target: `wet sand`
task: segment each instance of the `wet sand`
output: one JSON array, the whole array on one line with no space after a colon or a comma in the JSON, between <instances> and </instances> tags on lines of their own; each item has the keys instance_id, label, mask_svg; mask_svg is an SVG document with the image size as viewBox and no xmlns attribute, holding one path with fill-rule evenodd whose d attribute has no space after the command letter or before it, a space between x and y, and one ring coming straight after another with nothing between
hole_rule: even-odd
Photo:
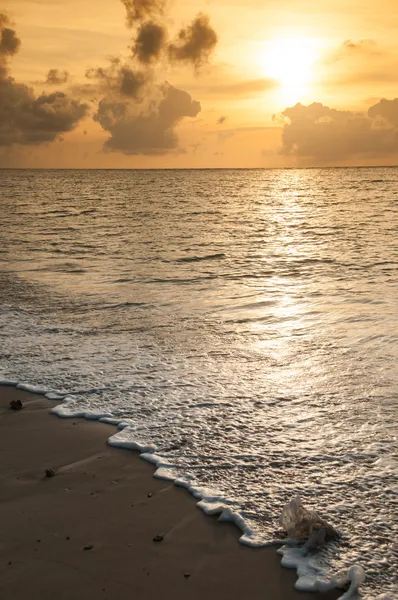
<instances>
[{"instance_id":1,"label":"wet sand","mask_svg":"<svg viewBox=\"0 0 398 600\"><path fill-rule=\"evenodd\" d=\"M107 438L115 432L115 427L79 419L61 419L48 413L54 404L43 397L0 385L0 597L15 600L125 599L222 600L333 600L340 595L337 591L320 594L299 593L294 590L295 572L282 568L275 548L251 549L238 542L239 532L233 524L219 522L196 508L195 501L187 491L167 482L153 478L153 467L134 452L113 448L107 444ZM18 398L24 403L23 411L8 410L10 400ZM45 470L52 468L56 473L55 477L45 478ZM163 536L162 541L153 541L154 536Z\"/></svg>"}]
</instances>

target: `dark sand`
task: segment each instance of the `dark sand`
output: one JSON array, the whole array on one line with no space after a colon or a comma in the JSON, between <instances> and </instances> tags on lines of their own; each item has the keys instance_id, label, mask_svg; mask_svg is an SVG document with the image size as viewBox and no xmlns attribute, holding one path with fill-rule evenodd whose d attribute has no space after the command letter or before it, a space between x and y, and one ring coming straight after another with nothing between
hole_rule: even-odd
<instances>
[{"instance_id":1,"label":"dark sand","mask_svg":"<svg viewBox=\"0 0 398 600\"><path fill-rule=\"evenodd\" d=\"M60 419L47 413L54 404L43 397L0 386L0 598L15 600L125 599L222 600L333 600L340 595L337 591L321 594L298 593L294 590L295 572L282 568L275 548L252 549L239 544L237 527L203 515L187 491L152 477L153 468L134 452L112 448L105 441L116 431L114 427L78 419ZM9 400L18 398L24 403L24 409L17 412L8 410ZM51 467L57 472L55 477L45 479L44 470ZM163 542L153 542L155 535L164 535Z\"/></svg>"}]
</instances>

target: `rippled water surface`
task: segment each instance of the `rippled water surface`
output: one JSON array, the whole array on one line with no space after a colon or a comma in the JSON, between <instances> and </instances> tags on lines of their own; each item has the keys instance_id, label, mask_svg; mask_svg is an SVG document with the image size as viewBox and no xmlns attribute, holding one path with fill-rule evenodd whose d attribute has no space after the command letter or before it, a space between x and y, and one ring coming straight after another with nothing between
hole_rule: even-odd
<instances>
[{"instance_id":1,"label":"rippled water surface","mask_svg":"<svg viewBox=\"0 0 398 600\"><path fill-rule=\"evenodd\" d=\"M0 377L73 394L64 404L64 412L112 416L128 425L115 438L155 449L161 469L202 489L201 495L239 511L252 530L252 541L270 541L279 535L277 519L285 502L299 493L305 506L315 509L343 532L342 540L316 553L317 564L326 574L356 562L364 566L368 577L362 595L369 599L383 593L396 598L397 570L398 288L398 169L367 169L200 171L0 171Z\"/></svg>"}]
</instances>

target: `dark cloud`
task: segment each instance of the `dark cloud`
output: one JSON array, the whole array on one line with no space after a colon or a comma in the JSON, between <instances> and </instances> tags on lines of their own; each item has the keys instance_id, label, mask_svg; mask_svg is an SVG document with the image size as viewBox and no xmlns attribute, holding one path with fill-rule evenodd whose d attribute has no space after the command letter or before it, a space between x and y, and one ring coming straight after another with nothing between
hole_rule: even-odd
<instances>
[{"instance_id":1,"label":"dark cloud","mask_svg":"<svg viewBox=\"0 0 398 600\"><path fill-rule=\"evenodd\" d=\"M72 99L62 92L56 92L47 95L43 94L36 97L33 89L25 85L16 83L11 77L0 79L0 146L9 146L13 144L34 145L56 140L60 134L71 131L75 128L78 123L87 113L87 107L78 100Z\"/></svg>"},{"instance_id":2,"label":"dark cloud","mask_svg":"<svg viewBox=\"0 0 398 600\"><path fill-rule=\"evenodd\" d=\"M203 14L199 14L189 26L180 30L177 37L177 40L169 45L169 57L172 62L184 62L193 64L197 69L209 59L210 55L214 50L218 40L217 34L210 24L209 17Z\"/></svg>"},{"instance_id":3,"label":"dark cloud","mask_svg":"<svg viewBox=\"0 0 398 600\"><path fill-rule=\"evenodd\" d=\"M94 119L110 135L103 148L109 151L119 151L128 154L163 154L180 150L176 128L185 117L196 117L202 108L187 92L167 84L155 85L153 64L165 58L172 62L180 62L190 64L197 68L207 61L217 42L217 36L210 24L208 17L200 13L188 27L180 30L176 42L167 45L167 32L165 10L166 0L122 0L126 10L128 26L133 30L132 53L129 60L112 59L107 66L87 69L85 84L67 88L67 92L57 91L37 96L33 88L16 82L8 73L8 61L19 49L20 41L6 16L0 13L0 146L8 147L14 144L33 145L63 140L62 134L72 131L89 112L89 106L80 99L87 96L97 107ZM50 69L44 84L49 85L64 85L68 83L69 73L57 69Z\"/></svg>"},{"instance_id":4,"label":"dark cloud","mask_svg":"<svg viewBox=\"0 0 398 600\"><path fill-rule=\"evenodd\" d=\"M126 9L127 17L127 24L129 27L133 27L137 25L137 23L141 22L146 19L154 16L163 14L165 4L165 0L121 0Z\"/></svg>"},{"instance_id":5,"label":"dark cloud","mask_svg":"<svg viewBox=\"0 0 398 600\"><path fill-rule=\"evenodd\" d=\"M17 83L8 73L7 59L18 51L20 43L15 31L9 28L9 19L4 15L0 13L0 142L0 146L10 146L14 144L35 145L60 139L60 134L73 130L87 112L87 106L61 92L55 92L51 94L42 94L37 97L33 89L23 84Z\"/></svg>"},{"instance_id":6,"label":"dark cloud","mask_svg":"<svg viewBox=\"0 0 398 600\"><path fill-rule=\"evenodd\" d=\"M192 64L197 68L208 59L217 42L217 35L210 25L208 16L198 15L191 25L179 32L176 43L167 45L167 31L164 14L165 0L121 0L126 7L128 24L133 30L132 55L129 61L123 64L117 59L113 60L108 67L91 69L86 72L86 77L92 82L82 87L84 94L104 95L99 101L97 110L93 118L110 135L104 146L104 150L122 152L126 154L160 155L180 150L176 128L185 117L196 117L201 109L200 103L192 99L190 94L167 83L155 85L153 64L163 59L163 55L172 62L186 62Z\"/></svg>"},{"instance_id":7,"label":"dark cloud","mask_svg":"<svg viewBox=\"0 0 398 600\"><path fill-rule=\"evenodd\" d=\"M17 53L19 49L21 44L21 40L17 36L15 31L8 26L12 24L11 23L7 16L0 12L0 73L2 69L4 71L6 60L11 57Z\"/></svg>"},{"instance_id":8,"label":"dark cloud","mask_svg":"<svg viewBox=\"0 0 398 600\"><path fill-rule=\"evenodd\" d=\"M68 71L62 71L58 69L50 69L48 72L46 80L46 84L49 85L61 85L67 83L68 79L69 79L69 75Z\"/></svg>"},{"instance_id":9,"label":"dark cloud","mask_svg":"<svg viewBox=\"0 0 398 600\"><path fill-rule=\"evenodd\" d=\"M86 78L95 82L85 92L90 94L97 93L113 94L136 98L138 97L149 79L149 72L133 70L129 65L121 63L119 59L114 59L107 68L91 68L86 71Z\"/></svg>"},{"instance_id":10,"label":"dark cloud","mask_svg":"<svg viewBox=\"0 0 398 600\"><path fill-rule=\"evenodd\" d=\"M165 27L154 22L148 21L140 26L133 47L132 46L133 53L141 63L148 64L159 59L167 38L167 33Z\"/></svg>"},{"instance_id":11,"label":"dark cloud","mask_svg":"<svg viewBox=\"0 0 398 600\"><path fill-rule=\"evenodd\" d=\"M293 155L303 159L314 159L318 162L341 160L351 157L362 156L374 157L398 153L398 99L394 100L382 100L370 108L367 114L332 109L320 103L314 103L308 106L298 104L283 111L282 118L286 121L283 128L282 141L282 154Z\"/></svg>"},{"instance_id":12,"label":"dark cloud","mask_svg":"<svg viewBox=\"0 0 398 600\"><path fill-rule=\"evenodd\" d=\"M95 114L94 119L99 122L103 129L111 134L104 146L105 150L118 151L129 154L161 155L178 150L178 139L175 129L184 117L196 117L201 109L199 102L193 100L187 92L178 89L166 83L153 89L151 99L147 104L127 101L115 101L109 98L105 98L100 101L97 113Z\"/></svg>"},{"instance_id":13,"label":"dark cloud","mask_svg":"<svg viewBox=\"0 0 398 600\"><path fill-rule=\"evenodd\" d=\"M120 70L120 91L122 95L127 96L133 97L137 97L142 89L146 84L148 80L148 75L145 73L134 71L127 66L123 66Z\"/></svg>"},{"instance_id":14,"label":"dark cloud","mask_svg":"<svg viewBox=\"0 0 398 600\"><path fill-rule=\"evenodd\" d=\"M222 124L227 120L227 117L225 116L220 116L217 121L217 124L221 125Z\"/></svg>"},{"instance_id":15,"label":"dark cloud","mask_svg":"<svg viewBox=\"0 0 398 600\"><path fill-rule=\"evenodd\" d=\"M132 48L133 54L142 64L148 64L159 59L167 39L167 29L164 24L166 0L121 0L126 9L127 17L127 25L135 31ZM175 41L168 46L168 57L171 62L183 62L193 64L196 69L208 60L218 41L217 34L211 26L208 15L198 14L191 24L180 30Z\"/></svg>"}]
</instances>

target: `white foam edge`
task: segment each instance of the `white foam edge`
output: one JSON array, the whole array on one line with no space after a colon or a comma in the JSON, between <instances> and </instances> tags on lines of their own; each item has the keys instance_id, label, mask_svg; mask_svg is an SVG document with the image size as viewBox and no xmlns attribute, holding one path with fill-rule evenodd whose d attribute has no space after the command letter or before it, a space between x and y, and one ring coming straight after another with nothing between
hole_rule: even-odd
<instances>
[{"instance_id":1,"label":"white foam edge","mask_svg":"<svg viewBox=\"0 0 398 600\"><path fill-rule=\"evenodd\" d=\"M49 393L49 391L40 387L32 385L25 383L18 383L15 388L32 393L42 395L46 395L44 394Z\"/></svg>"},{"instance_id":2,"label":"white foam edge","mask_svg":"<svg viewBox=\"0 0 398 600\"><path fill-rule=\"evenodd\" d=\"M57 391L57 392L47 390L43 388L25 383L12 380L4 379L0 379L0 386L14 387L23 391L40 395L43 395L47 398L51 400L63 400L67 394Z\"/></svg>"},{"instance_id":3,"label":"white foam edge","mask_svg":"<svg viewBox=\"0 0 398 600\"><path fill-rule=\"evenodd\" d=\"M57 392L49 392L45 394L45 397L50 400L56 400L54 401L63 400L66 396L66 394L64 394Z\"/></svg>"},{"instance_id":4,"label":"white foam edge","mask_svg":"<svg viewBox=\"0 0 398 600\"><path fill-rule=\"evenodd\" d=\"M282 556L281 564L283 567L295 569L298 577L294 587L299 591L314 592L318 591L323 592L336 588L341 588L345 586L349 583L349 588L343 595L339 597L339 600L348 600L356 595L359 588L365 579L365 572L362 566L358 565L352 565L348 570L339 572L334 575L328 580L319 578L320 571L316 562L306 550L303 546L295 546L285 545L277 550L277 553Z\"/></svg>"},{"instance_id":5,"label":"white foam edge","mask_svg":"<svg viewBox=\"0 0 398 600\"><path fill-rule=\"evenodd\" d=\"M207 496L207 488L200 488L191 483L189 478L178 478L166 459L158 455L154 446L141 444L135 441L115 439L118 433L108 438L108 443L113 446L138 451L141 458L155 465L156 469L154 477L171 481L178 486L185 487L194 497L200 499L196 506L208 515L220 515L217 520L233 522L243 534L239 538L240 543L253 547L260 547L282 544L285 540L259 540L240 513L233 510L217 496ZM365 570L359 565L354 565L346 571L337 573L328 580L318 578L319 570L302 548L284 545L277 550L278 554L282 556L281 565L287 568L295 568L297 573L296 589L300 591L327 591L334 588L340 588L350 583L348 590L338 600L350 600L354 596L365 579ZM72 411L68 405L76 399L71 395L66 395L25 383L20 383L5 379L0 381L0 385L11 386L32 393L44 395L51 400L63 400L50 411L61 418L84 418L90 420L95 420L117 426L121 430L132 424L113 417L110 413L95 411Z\"/></svg>"}]
</instances>

